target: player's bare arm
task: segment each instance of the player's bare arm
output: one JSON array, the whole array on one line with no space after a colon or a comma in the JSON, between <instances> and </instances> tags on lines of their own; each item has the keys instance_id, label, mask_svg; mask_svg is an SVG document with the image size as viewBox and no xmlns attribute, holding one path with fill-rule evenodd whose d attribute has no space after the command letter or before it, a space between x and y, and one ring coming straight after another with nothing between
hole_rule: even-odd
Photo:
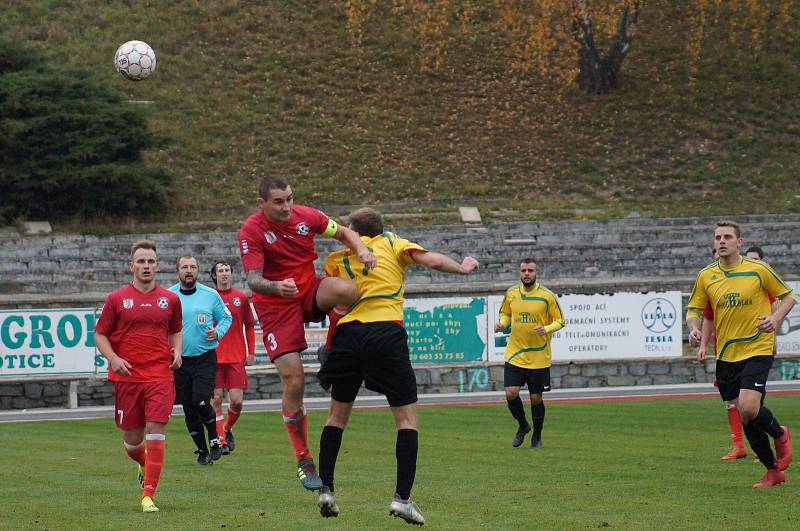
<instances>
[{"instance_id":1,"label":"player's bare arm","mask_svg":"<svg viewBox=\"0 0 800 531\"><path fill-rule=\"evenodd\" d=\"M262 273L262 269L248 271L247 276L247 281L248 285L253 292L264 294L278 294L285 298L290 298L294 296L298 293L298 289L293 279L287 279L280 281L273 281L263 278Z\"/></svg>"},{"instance_id":2,"label":"player's bare arm","mask_svg":"<svg viewBox=\"0 0 800 531\"><path fill-rule=\"evenodd\" d=\"M169 342L173 360L170 366L171 369L179 369L182 364L182 332L177 333L169 335Z\"/></svg>"},{"instance_id":3,"label":"player's bare arm","mask_svg":"<svg viewBox=\"0 0 800 531\"><path fill-rule=\"evenodd\" d=\"M711 337L714 332L714 326L713 321L705 317L704 317L703 321L702 334L699 349L697 353L697 362L704 362L706 358L707 350Z\"/></svg>"},{"instance_id":4,"label":"player's bare arm","mask_svg":"<svg viewBox=\"0 0 800 531\"><path fill-rule=\"evenodd\" d=\"M374 269L377 264L377 258L364 244L356 232L346 227L339 225L335 233L332 237L337 240L356 253L359 259L364 265L370 269Z\"/></svg>"},{"instance_id":5,"label":"player's bare arm","mask_svg":"<svg viewBox=\"0 0 800 531\"><path fill-rule=\"evenodd\" d=\"M97 347L101 354L109 361L110 369L114 373L126 376L130 376L131 364L115 354L108 338L104 334L95 333L94 339Z\"/></svg>"},{"instance_id":6,"label":"player's bare arm","mask_svg":"<svg viewBox=\"0 0 800 531\"><path fill-rule=\"evenodd\" d=\"M467 275L479 267L479 262L472 257L468 256L463 259L461 264L452 259L439 253L428 251L421 251L413 254L414 261L419 264L438 271L463 275Z\"/></svg>"},{"instance_id":7,"label":"player's bare arm","mask_svg":"<svg viewBox=\"0 0 800 531\"><path fill-rule=\"evenodd\" d=\"M696 316L688 316L686 322L689 329L689 343L691 347L698 347L702 338L702 333L700 329L700 319Z\"/></svg>"},{"instance_id":8,"label":"player's bare arm","mask_svg":"<svg viewBox=\"0 0 800 531\"><path fill-rule=\"evenodd\" d=\"M771 315L759 317L757 326L760 331L765 332L775 332L777 325L789 312L796 303L794 296L791 294L788 296L783 297L779 306Z\"/></svg>"}]
</instances>

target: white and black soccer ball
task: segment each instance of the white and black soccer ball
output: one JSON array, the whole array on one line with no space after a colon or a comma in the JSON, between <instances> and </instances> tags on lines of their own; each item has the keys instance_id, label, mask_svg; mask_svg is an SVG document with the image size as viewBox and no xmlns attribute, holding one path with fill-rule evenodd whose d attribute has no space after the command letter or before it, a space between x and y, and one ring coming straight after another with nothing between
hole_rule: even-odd
<instances>
[{"instance_id":1,"label":"white and black soccer ball","mask_svg":"<svg viewBox=\"0 0 800 531\"><path fill-rule=\"evenodd\" d=\"M134 81L139 81L148 77L155 71L157 63L155 52L148 44L142 41L133 40L124 43L116 50L114 61L117 72L127 79Z\"/></svg>"}]
</instances>

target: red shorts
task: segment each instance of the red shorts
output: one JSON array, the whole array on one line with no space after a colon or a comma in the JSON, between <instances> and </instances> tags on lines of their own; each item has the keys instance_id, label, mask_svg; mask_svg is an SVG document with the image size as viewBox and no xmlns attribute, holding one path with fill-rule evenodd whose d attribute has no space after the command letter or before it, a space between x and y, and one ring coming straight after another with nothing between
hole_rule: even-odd
<instances>
[{"instance_id":1,"label":"red shorts","mask_svg":"<svg viewBox=\"0 0 800 531\"><path fill-rule=\"evenodd\" d=\"M248 389L248 378L245 367L242 363L218 363L216 370L216 379L215 388L220 389Z\"/></svg>"},{"instance_id":2,"label":"red shorts","mask_svg":"<svg viewBox=\"0 0 800 531\"><path fill-rule=\"evenodd\" d=\"M261 302L254 302L254 306L259 319L263 335L263 340L269 359L273 361L282 355L293 352L302 352L307 348L304 323L309 322L319 322L325 318L325 314L318 309L315 302L317 291L325 277L314 277L305 291L294 298L288 299L277 299L267 303Z\"/></svg>"},{"instance_id":3,"label":"red shorts","mask_svg":"<svg viewBox=\"0 0 800 531\"><path fill-rule=\"evenodd\" d=\"M114 382L115 394L115 416L117 427L122 430L131 430L145 427L146 422L153 422L167 424L172 412L175 396L175 387L172 379L149 382Z\"/></svg>"}]
</instances>

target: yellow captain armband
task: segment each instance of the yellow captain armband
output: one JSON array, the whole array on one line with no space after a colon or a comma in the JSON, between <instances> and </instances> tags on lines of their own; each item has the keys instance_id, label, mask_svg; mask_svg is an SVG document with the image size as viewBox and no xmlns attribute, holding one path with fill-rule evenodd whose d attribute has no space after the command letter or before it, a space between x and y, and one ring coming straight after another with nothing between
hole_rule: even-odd
<instances>
[{"instance_id":1,"label":"yellow captain armband","mask_svg":"<svg viewBox=\"0 0 800 531\"><path fill-rule=\"evenodd\" d=\"M329 218L328 224L325 230L320 235L328 237L333 237L336 233L338 229L338 224L334 220Z\"/></svg>"},{"instance_id":2,"label":"yellow captain armband","mask_svg":"<svg viewBox=\"0 0 800 531\"><path fill-rule=\"evenodd\" d=\"M699 320L703 320L703 315L701 310L694 308L689 308L686 314L686 318L687 322L690 319L694 318Z\"/></svg>"}]
</instances>

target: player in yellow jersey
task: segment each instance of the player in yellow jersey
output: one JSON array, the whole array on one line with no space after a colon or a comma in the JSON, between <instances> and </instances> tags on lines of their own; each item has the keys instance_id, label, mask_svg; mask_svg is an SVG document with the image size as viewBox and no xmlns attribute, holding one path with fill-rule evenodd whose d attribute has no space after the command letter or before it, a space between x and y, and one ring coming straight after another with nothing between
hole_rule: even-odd
<instances>
[{"instance_id":1,"label":"player in yellow jersey","mask_svg":"<svg viewBox=\"0 0 800 531\"><path fill-rule=\"evenodd\" d=\"M512 444L515 448L521 446L527 433L532 429L526 418L523 405L519 395L521 387L526 384L530 395L533 426L531 448L541 448L541 434L545 415L544 392L550 391L550 369L552 355L550 341L551 334L565 326L565 321L556 297L552 292L537 282L538 267L533 258L523 258L519 267L520 283L507 290L500 309L498 322L495 327L496 333L510 327L511 331L505 353L504 378L504 387L509 410L519 425Z\"/></svg>"},{"instance_id":2,"label":"player in yellow jersey","mask_svg":"<svg viewBox=\"0 0 800 531\"><path fill-rule=\"evenodd\" d=\"M713 317L717 352L716 375L722 400L735 402L741 418L745 435L753 450L767 469L762 479L752 486L756 488L770 487L785 481L784 470L791 464L792 454L789 428L780 425L770 410L762 404L769 372L772 365L776 326L786 315L795 303L795 294L766 263L740 256L740 249L743 243L739 226L733 221L720 221L714 230L714 243L719 259L699 272L688 304L687 319L690 345L697 346L701 340L700 322L706 305L710 303L714 313ZM769 295L782 300L775 311L771 309ZM774 454L768 437L775 439Z\"/></svg>"},{"instance_id":3,"label":"player in yellow jersey","mask_svg":"<svg viewBox=\"0 0 800 531\"><path fill-rule=\"evenodd\" d=\"M415 475L418 444L418 427L416 411L417 391L415 375L410 362L406 331L403 327L403 309L405 272L410 265L418 264L443 272L466 275L479 266L473 257L465 257L460 264L444 255L426 250L419 245L384 230L381 216L372 209L362 208L349 215L350 228L358 233L366 246L377 258L377 266L370 271L351 250L337 251L328 256L324 268L326 275L352 280L358 287L359 299L338 322L331 344L331 349L319 373L320 383L331 386L331 404L320 442L319 471L323 484L319 497L318 506L323 517L338 516L339 510L334 497L334 470L344 430L350 416L354 402L363 381L366 388L385 395L392 411L397 429L396 449L397 475L395 495L390 504L389 513L412 524L423 525L425 521L417 506L409 498Z\"/></svg>"}]
</instances>

